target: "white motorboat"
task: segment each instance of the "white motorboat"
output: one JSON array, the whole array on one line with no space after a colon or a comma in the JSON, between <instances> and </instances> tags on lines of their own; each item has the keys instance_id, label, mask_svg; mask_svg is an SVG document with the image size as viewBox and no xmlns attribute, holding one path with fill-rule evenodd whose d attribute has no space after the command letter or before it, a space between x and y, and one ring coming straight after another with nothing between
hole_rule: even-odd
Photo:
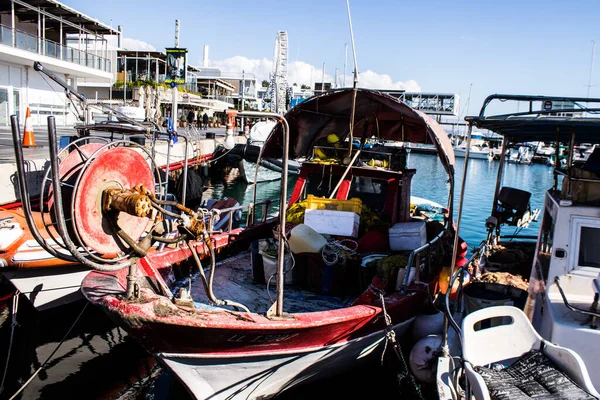
<instances>
[{"instance_id":1,"label":"white motorboat","mask_svg":"<svg viewBox=\"0 0 600 400\"><path fill-rule=\"evenodd\" d=\"M480 310L468 315L463 320L462 332L456 320L462 319L462 311L453 314L447 306L448 322L463 340L463 356L449 350L447 330L442 341L442 356L438 359L437 380L439 397L444 399L471 398L484 399L513 398L528 391L527 385L568 398L592 399L600 396L600 370L596 367L600 356L599 302L600 294L600 253L597 249L600 238L600 153L597 146L584 164L575 164L576 146L580 143L599 143L600 118L584 109L572 110L574 116L557 118L551 115L553 102L561 102L564 98L538 96L492 95L487 98L479 116L466 118L470 127L488 129L504 137L503 152L512 145L517 150L527 146L519 145L534 140L567 144L567 168L556 167L554 185L546 192L539 235L535 237L501 236L501 226L506 225L522 228L535 220L538 213L529 208L529 192L501 186L503 166L509 159L501 160L494 197L493 212L486 222L488 237L474 252L471 262L450 275L449 289L466 276L478 277L492 266L492 257L502 251L502 245L522 246L537 239L530 263L521 263L522 273L529 283L521 280L528 290L519 289L522 293L519 299L507 294L492 298L489 291L480 292ZM529 113L507 114L488 117L485 112L487 105L496 101L509 102L530 102ZM572 104L586 104L589 109L599 109L600 100L571 98ZM455 296L458 305L472 283L464 282L464 292L447 291L446 304L450 304L450 293ZM457 383L461 370L466 370L468 390L463 397ZM511 279L516 278L514 270L507 272L509 264L500 273ZM513 377L506 382L502 377L505 370ZM511 307L502 307L511 304L520 306L524 313ZM506 288L516 281L507 280ZM534 104L542 104L537 110ZM460 222L461 204L458 218Z\"/></svg>"},{"instance_id":2,"label":"white motorboat","mask_svg":"<svg viewBox=\"0 0 600 400\"><path fill-rule=\"evenodd\" d=\"M493 152L489 148L472 145L469 150L469 157L473 159L493 159ZM466 153L466 146L462 145L454 148L455 156L460 158L464 158Z\"/></svg>"}]
</instances>

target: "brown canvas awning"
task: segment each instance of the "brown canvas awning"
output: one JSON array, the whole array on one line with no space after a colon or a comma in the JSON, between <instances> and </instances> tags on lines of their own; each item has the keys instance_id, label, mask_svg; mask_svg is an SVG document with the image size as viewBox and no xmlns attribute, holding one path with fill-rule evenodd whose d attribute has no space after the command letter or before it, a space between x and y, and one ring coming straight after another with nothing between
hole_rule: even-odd
<instances>
[{"instance_id":1,"label":"brown canvas awning","mask_svg":"<svg viewBox=\"0 0 600 400\"><path fill-rule=\"evenodd\" d=\"M355 122L353 136L405 142L435 144L438 154L448 174L453 174L455 161L453 149L448 136L441 126L427 115L414 109L397 99L373 90L363 89L356 89ZM290 127L290 141L289 152L290 158L307 157L318 140L334 133L343 141L349 136L351 115L354 93L354 89L341 89L324 93L310 98L296 106L285 115ZM282 143L281 124L278 124L264 144L263 157L282 157Z\"/></svg>"}]
</instances>

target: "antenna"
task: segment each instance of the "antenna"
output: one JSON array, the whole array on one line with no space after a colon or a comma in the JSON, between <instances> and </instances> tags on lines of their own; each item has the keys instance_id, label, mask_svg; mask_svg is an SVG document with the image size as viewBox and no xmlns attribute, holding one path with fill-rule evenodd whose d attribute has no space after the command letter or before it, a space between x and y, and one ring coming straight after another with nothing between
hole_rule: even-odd
<instances>
[{"instance_id":1,"label":"antenna","mask_svg":"<svg viewBox=\"0 0 600 400\"><path fill-rule=\"evenodd\" d=\"M175 47L178 48L179 46L179 40L180 26L180 22L177 18L177 20L175 20Z\"/></svg>"},{"instance_id":2,"label":"antenna","mask_svg":"<svg viewBox=\"0 0 600 400\"><path fill-rule=\"evenodd\" d=\"M592 50L591 63L590 67L588 83L587 88L588 86L587 92L587 96L585 97L589 98L590 96L590 90L592 86L597 86L591 84L594 61L595 51L596 41L592 40L593 47Z\"/></svg>"},{"instance_id":3,"label":"antenna","mask_svg":"<svg viewBox=\"0 0 600 400\"><path fill-rule=\"evenodd\" d=\"M348 17L350 30L351 39L353 56L354 64L354 86L352 87L356 88L357 87L358 77L358 71L355 46L353 31L351 16L349 2L349 0L346 0L347 6Z\"/></svg>"}]
</instances>

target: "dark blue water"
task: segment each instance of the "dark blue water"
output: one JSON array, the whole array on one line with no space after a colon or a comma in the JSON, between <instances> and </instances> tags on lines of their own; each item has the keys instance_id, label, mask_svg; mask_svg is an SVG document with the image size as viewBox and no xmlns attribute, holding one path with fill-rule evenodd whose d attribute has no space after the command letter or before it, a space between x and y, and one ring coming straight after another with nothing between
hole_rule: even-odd
<instances>
[{"instance_id":1,"label":"dark blue water","mask_svg":"<svg viewBox=\"0 0 600 400\"><path fill-rule=\"evenodd\" d=\"M115 326L101 311L81 302L50 312L38 313L21 300L8 372L0 399L9 398L40 366L57 346L85 306L85 311L58 351L42 371L23 391L20 398L33 399L189 399L189 395L178 381L161 367L140 345ZM283 399L300 399L309 397L314 399L378 397L412 398L410 387L400 388L397 381L398 361L389 356L384 367L361 368L315 385L305 387L283 395ZM485 160L471 160L467 177L461 235L471 247L485 238L484 221L490 213L498 163ZM409 167L418 170L412 181L412 195L446 204L448 187L446 173L434 155L409 154ZM552 168L540 165L527 166L507 164L502 185L532 191L532 208L542 208L543 194L552 184ZM242 183L231 176L224 179L212 179L205 195L216 198L233 197L241 203L251 202L254 186ZM0 375L4 370L11 328L10 299L0 303ZM259 183L257 201L279 198L280 181ZM456 167L456 199L460 189L464 159L458 159ZM539 224L535 223L521 233L536 236ZM296 180L292 177L288 190L289 196ZM509 234L513 231L507 228L503 233Z\"/></svg>"},{"instance_id":2,"label":"dark blue water","mask_svg":"<svg viewBox=\"0 0 600 400\"><path fill-rule=\"evenodd\" d=\"M469 163L466 181L463 211L460 228L460 235L472 248L486 238L485 221L491 213L494 191L497 178L499 162L477 159L471 159ZM412 195L429 199L437 202L443 205L447 204L448 184L445 183L446 177L444 169L435 156L422 154L410 154L408 161L409 167L417 170L412 182ZM529 165L505 164L502 185L532 192L531 202L531 209L543 208L544 194L553 184L553 168L543 165L535 164ZM464 158L457 158L456 166L455 203L454 220L457 220L460 191L461 187L464 168ZM521 235L537 235L540 223L534 222L529 227L522 230ZM504 227L502 234L513 234L514 228Z\"/></svg>"}]
</instances>

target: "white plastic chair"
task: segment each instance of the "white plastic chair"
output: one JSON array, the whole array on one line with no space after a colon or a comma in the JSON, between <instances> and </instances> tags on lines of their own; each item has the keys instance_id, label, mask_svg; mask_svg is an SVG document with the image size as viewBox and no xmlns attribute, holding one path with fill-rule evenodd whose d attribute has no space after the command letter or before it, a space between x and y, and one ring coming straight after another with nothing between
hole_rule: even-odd
<instances>
[{"instance_id":1,"label":"white plastic chair","mask_svg":"<svg viewBox=\"0 0 600 400\"><path fill-rule=\"evenodd\" d=\"M510 306L496 306L482 309L472 312L463 319L462 326L463 357L468 383L470 387L470 395L474 395L477 400L490 400L489 391L482 377L474 371L473 366L484 366L495 363L512 363L523 354L533 349L540 349L540 343L544 343L543 352L559 369L570 377L574 382L594 396L600 397L598 393L594 388L584 363L580 356L572 350L555 345L543 339L535 330L525 315L520 309ZM479 322L492 318L502 318L507 317L512 318L512 322L475 331L474 327Z\"/></svg>"}]
</instances>

